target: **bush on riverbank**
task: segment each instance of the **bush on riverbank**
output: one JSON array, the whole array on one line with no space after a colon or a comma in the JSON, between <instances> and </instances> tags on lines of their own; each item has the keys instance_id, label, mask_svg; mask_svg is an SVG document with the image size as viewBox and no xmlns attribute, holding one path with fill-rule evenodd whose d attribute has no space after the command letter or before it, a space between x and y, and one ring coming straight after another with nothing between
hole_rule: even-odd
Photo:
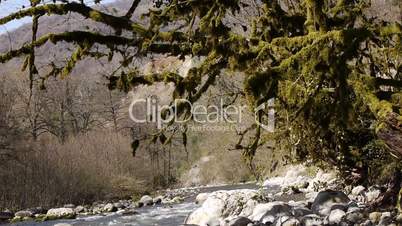
<instances>
[{"instance_id":1,"label":"bush on riverbank","mask_svg":"<svg viewBox=\"0 0 402 226\"><path fill-rule=\"evenodd\" d=\"M68 140L65 144L61 144L51 138L43 139L40 144L32 144L26 147L26 151L21 151L15 161L6 161L4 167L9 170L0 172L0 180L2 184L0 188L0 209L5 208L19 209L36 206L52 207L68 203L80 204L106 198L130 197L134 193L143 194L152 186L145 180L152 175L146 168L146 156L140 155L136 158L132 158L129 139L121 134L105 132L93 132Z\"/></svg>"}]
</instances>

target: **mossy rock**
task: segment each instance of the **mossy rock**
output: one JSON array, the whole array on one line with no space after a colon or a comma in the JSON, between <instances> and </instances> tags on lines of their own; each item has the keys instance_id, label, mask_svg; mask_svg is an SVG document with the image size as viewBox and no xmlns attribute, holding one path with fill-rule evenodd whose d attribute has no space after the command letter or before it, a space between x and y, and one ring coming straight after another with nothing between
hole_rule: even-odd
<instances>
[{"instance_id":1,"label":"mossy rock","mask_svg":"<svg viewBox=\"0 0 402 226\"><path fill-rule=\"evenodd\" d=\"M69 214L67 215L61 216L47 215L41 218L40 221L50 221L54 220L67 219L75 219L76 215L77 214Z\"/></svg>"},{"instance_id":2,"label":"mossy rock","mask_svg":"<svg viewBox=\"0 0 402 226\"><path fill-rule=\"evenodd\" d=\"M15 216L14 218L10 220L10 223L15 223L23 221L23 218L18 216Z\"/></svg>"}]
</instances>

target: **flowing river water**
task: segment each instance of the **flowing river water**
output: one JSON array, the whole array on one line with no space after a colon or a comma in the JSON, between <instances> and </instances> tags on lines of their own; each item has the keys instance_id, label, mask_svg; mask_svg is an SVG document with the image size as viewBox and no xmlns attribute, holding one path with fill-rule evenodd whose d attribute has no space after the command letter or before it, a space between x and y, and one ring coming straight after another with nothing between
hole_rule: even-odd
<instances>
[{"instance_id":1,"label":"flowing river water","mask_svg":"<svg viewBox=\"0 0 402 226\"><path fill-rule=\"evenodd\" d=\"M200 206L194 203L194 199L198 193L218 191L219 190L253 189L257 189L259 187L254 184L241 184L239 185L230 185L211 187L203 187L197 188L195 193L186 198L183 203L171 205L164 205L145 207L137 209L138 214L126 216L113 213L106 216L98 215L82 217L78 217L77 219L67 220L61 220L41 222L24 222L11 224L7 224L7 226L52 226L56 224L66 223L75 226L177 226L181 225L189 214Z\"/></svg>"}]
</instances>

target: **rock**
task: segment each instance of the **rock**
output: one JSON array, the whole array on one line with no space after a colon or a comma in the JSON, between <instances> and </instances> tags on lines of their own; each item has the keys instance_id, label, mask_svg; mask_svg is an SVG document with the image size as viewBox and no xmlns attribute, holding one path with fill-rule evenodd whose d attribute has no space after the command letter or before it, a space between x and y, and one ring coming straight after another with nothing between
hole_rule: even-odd
<instances>
[{"instance_id":1,"label":"rock","mask_svg":"<svg viewBox=\"0 0 402 226\"><path fill-rule=\"evenodd\" d=\"M231 220L228 225L231 226L246 226L250 223L251 223L253 222L249 219L245 217L238 217L236 218Z\"/></svg>"},{"instance_id":2,"label":"rock","mask_svg":"<svg viewBox=\"0 0 402 226\"><path fill-rule=\"evenodd\" d=\"M357 186L353 188L351 193L352 193L353 196L357 196L362 195L364 194L365 188L365 187L360 185L358 186Z\"/></svg>"},{"instance_id":3,"label":"rock","mask_svg":"<svg viewBox=\"0 0 402 226\"><path fill-rule=\"evenodd\" d=\"M335 204L342 204L347 205L347 204L350 200L347 195L340 191L336 191L328 190L327 191L323 191L318 193L318 194L314 200L311 208L314 213L321 215L327 215L331 212L331 207Z\"/></svg>"},{"instance_id":4,"label":"rock","mask_svg":"<svg viewBox=\"0 0 402 226\"><path fill-rule=\"evenodd\" d=\"M307 191L311 192L316 191L320 191L323 189L327 189L335 184L336 180L336 173L334 172L325 172L321 170L319 170L314 178L311 180L307 189Z\"/></svg>"},{"instance_id":5,"label":"rock","mask_svg":"<svg viewBox=\"0 0 402 226\"><path fill-rule=\"evenodd\" d=\"M54 226L73 226L71 224L65 223L56 223L58 224L54 224Z\"/></svg>"},{"instance_id":6,"label":"rock","mask_svg":"<svg viewBox=\"0 0 402 226\"><path fill-rule=\"evenodd\" d=\"M242 189L243 190L221 191L212 192L204 202L203 202L202 206L190 214L185 222L186 224L201 225L207 225L211 226L220 225L220 223L224 218L231 219L239 216L248 217L248 215L252 213L251 209L253 209L259 199L258 192L254 190Z\"/></svg>"},{"instance_id":7,"label":"rock","mask_svg":"<svg viewBox=\"0 0 402 226\"><path fill-rule=\"evenodd\" d=\"M263 223L269 223L267 222L273 223L277 217L284 216L288 216L292 215L292 207L287 204L283 202L275 201L276 202L272 202L263 204L258 204L253 211L252 215L250 217L251 220Z\"/></svg>"},{"instance_id":8,"label":"rock","mask_svg":"<svg viewBox=\"0 0 402 226\"><path fill-rule=\"evenodd\" d=\"M195 199L195 203L198 204L202 204L208 197L209 193L201 193L197 195Z\"/></svg>"},{"instance_id":9,"label":"rock","mask_svg":"<svg viewBox=\"0 0 402 226\"><path fill-rule=\"evenodd\" d=\"M81 213L85 211L85 207L81 206L77 206L74 210L75 213L78 214L76 213Z\"/></svg>"},{"instance_id":10,"label":"rock","mask_svg":"<svg viewBox=\"0 0 402 226\"><path fill-rule=\"evenodd\" d=\"M296 218L289 216L282 216L278 218L277 218L274 223L273 225L276 226L296 226L300 225L299 219L298 221Z\"/></svg>"},{"instance_id":11,"label":"rock","mask_svg":"<svg viewBox=\"0 0 402 226\"><path fill-rule=\"evenodd\" d=\"M133 210L123 210L123 212L121 212L121 214L126 216L131 215L135 215L139 214L137 211Z\"/></svg>"},{"instance_id":12,"label":"rock","mask_svg":"<svg viewBox=\"0 0 402 226\"><path fill-rule=\"evenodd\" d=\"M400 213L396 218L396 220L398 223L402 223L402 213Z\"/></svg>"},{"instance_id":13,"label":"rock","mask_svg":"<svg viewBox=\"0 0 402 226\"><path fill-rule=\"evenodd\" d=\"M142 197L139 201L138 203L140 204L138 205L145 206L149 206L153 204L153 201L152 197L151 197L147 195L143 196Z\"/></svg>"},{"instance_id":14,"label":"rock","mask_svg":"<svg viewBox=\"0 0 402 226\"><path fill-rule=\"evenodd\" d=\"M310 209L306 208L294 208L292 211L293 215L297 217L301 217L306 215L313 214L313 213Z\"/></svg>"},{"instance_id":15,"label":"rock","mask_svg":"<svg viewBox=\"0 0 402 226\"><path fill-rule=\"evenodd\" d=\"M76 215L73 209L71 208L55 208L47 211L46 217L50 219L70 219L75 218Z\"/></svg>"},{"instance_id":16,"label":"rock","mask_svg":"<svg viewBox=\"0 0 402 226\"><path fill-rule=\"evenodd\" d=\"M358 212L362 212L362 209L358 207L351 207L347 209L347 213Z\"/></svg>"},{"instance_id":17,"label":"rock","mask_svg":"<svg viewBox=\"0 0 402 226\"><path fill-rule=\"evenodd\" d=\"M386 226L388 226L390 223L391 225L392 217L390 212L383 212L381 215L379 223L379 225Z\"/></svg>"},{"instance_id":18,"label":"rock","mask_svg":"<svg viewBox=\"0 0 402 226\"><path fill-rule=\"evenodd\" d=\"M335 209L331 211L329 216L328 219L329 223L333 224L337 224L341 222L342 219L346 214L343 210L339 209Z\"/></svg>"},{"instance_id":19,"label":"rock","mask_svg":"<svg viewBox=\"0 0 402 226\"><path fill-rule=\"evenodd\" d=\"M306 176L307 174L306 167L305 167L301 165L298 165L294 166L290 167L292 168L287 169L286 173L284 176L280 176L267 179L263 184L264 187L278 188L278 187L282 189L288 187L290 187L301 188L306 186L306 183L312 179L310 177Z\"/></svg>"},{"instance_id":20,"label":"rock","mask_svg":"<svg viewBox=\"0 0 402 226\"><path fill-rule=\"evenodd\" d=\"M26 210L32 212L33 215L40 214L46 214L47 210L42 207L37 207L33 208L30 208Z\"/></svg>"},{"instance_id":21,"label":"rock","mask_svg":"<svg viewBox=\"0 0 402 226\"><path fill-rule=\"evenodd\" d=\"M103 212L104 210L104 206L106 205L102 204L97 204L93 206L92 207L92 211L91 209L92 214L99 214Z\"/></svg>"},{"instance_id":22,"label":"rock","mask_svg":"<svg viewBox=\"0 0 402 226\"><path fill-rule=\"evenodd\" d=\"M75 209L73 208L77 207L73 204L67 204L62 207L67 208Z\"/></svg>"},{"instance_id":23,"label":"rock","mask_svg":"<svg viewBox=\"0 0 402 226\"><path fill-rule=\"evenodd\" d=\"M345 212L348 210L348 205L346 204L334 204L330 206L330 211L335 210L341 210Z\"/></svg>"},{"instance_id":24,"label":"rock","mask_svg":"<svg viewBox=\"0 0 402 226\"><path fill-rule=\"evenodd\" d=\"M367 220L360 225L362 226L374 226L374 224L369 220Z\"/></svg>"},{"instance_id":25,"label":"rock","mask_svg":"<svg viewBox=\"0 0 402 226\"><path fill-rule=\"evenodd\" d=\"M318 215L314 214L312 214L304 216L301 220L301 224L305 226L321 226L323 225L323 221Z\"/></svg>"},{"instance_id":26,"label":"rock","mask_svg":"<svg viewBox=\"0 0 402 226\"><path fill-rule=\"evenodd\" d=\"M113 204L117 209L123 209L127 207L121 202L117 202Z\"/></svg>"},{"instance_id":27,"label":"rock","mask_svg":"<svg viewBox=\"0 0 402 226\"><path fill-rule=\"evenodd\" d=\"M106 204L103 208L103 211L106 212L113 212L117 211L117 208L111 203Z\"/></svg>"},{"instance_id":28,"label":"rock","mask_svg":"<svg viewBox=\"0 0 402 226\"><path fill-rule=\"evenodd\" d=\"M378 223L380 219L382 214L379 212L371 212L369 215L369 220L373 223Z\"/></svg>"},{"instance_id":29,"label":"rock","mask_svg":"<svg viewBox=\"0 0 402 226\"><path fill-rule=\"evenodd\" d=\"M3 221L5 221L13 218L14 216L14 214L10 211L3 211L5 212L0 212L0 222Z\"/></svg>"},{"instance_id":30,"label":"rock","mask_svg":"<svg viewBox=\"0 0 402 226\"><path fill-rule=\"evenodd\" d=\"M372 202L380 196L381 192L381 190L379 188L375 187L370 187L366 193L365 192L366 202Z\"/></svg>"},{"instance_id":31,"label":"rock","mask_svg":"<svg viewBox=\"0 0 402 226\"><path fill-rule=\"evenodd\" d=\"M153 200L154 205L158 205L162 203L163 196L157 196L159 197L155 197Z\"/></svg>"},{"instance_id":32,"label":"rock","mask_svg":"<svg viewBox=\"0 0 402 226\"><path fill-rule=\"evenodd\" d=\"M185 200L181 197L177 196L178 197L175 197L168 202L170 204L176 204L184 201Z\"/></svg>"},{"instance_id":33,"label":"rock","mask_svg":"<svg viewBox=\"0 0 402 226\"><path fill-rule=\"evenodd\" d=\"M34 213L28 210L21 210L23 211L19 211L14 214L16 215L14 216L23 218L26 217L31 217L35 214Z\"/></svg>"},{"instance_id":34,"label":"rock","mask_svg":"<svg viewBox=\"0 0 402 226\"><path fill-rule=\"evenodd\" d=\"M356 212L347 213L345 219L349 222L353 223L354 224L360 223L363 220L364 216L362 213L356 211Z\"/></svg>"},{"instance_id":35,"label":"rock","mask_svg":"<svg viewBox=\"0 0 402 226\"><path fill-rule=\"evenodd\" d=\"M17 216L16 216L10 220L10 223L16 223L24 220L22 219L24 218Z\"/></svg>"}]
</instances>

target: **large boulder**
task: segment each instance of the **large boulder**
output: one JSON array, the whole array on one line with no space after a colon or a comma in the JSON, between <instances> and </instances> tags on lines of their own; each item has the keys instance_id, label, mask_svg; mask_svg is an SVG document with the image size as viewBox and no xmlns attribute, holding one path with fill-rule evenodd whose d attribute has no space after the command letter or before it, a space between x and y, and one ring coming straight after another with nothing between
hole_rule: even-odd
<instances>
[{"instance_id":1,"label":"large boulder","mask_svg":"<svg viewBox=\"0 0 402 226\"><path fill-rule=\"evenodd\" d=\"M148 206L153 205L153 201L152 197L151 197L147 195L143 196L142 196L138 203L139 203L139 206Z\"/></svg>"},{"instance_id":2,"label":"large boulder","mask_svg":"<svg viewBox=\"0 0 402 226\"><path fill-rule=\"evenodd\" d=\"M209 193L201 193L197 195L195 199L196 204L202 204L208 197Z\"/></svg>"},{"instance_id":3,"label":"large boulder","mask_svg":"<svg viewBox=\"0 0 402 226\"><path fill-rule=\"evenodd\" d=\"M70 208L55 208L47 211L46 217L49 219L70 219L75 217L76 215L74 211L74 209Z\"/></svg>"},{"instance_id":4,"label":"large boulder","mask_svg":"<svg viewBox=\"0 0 402 226\"><path fill-rule=\"evenodd\" d=\"M242 189L244 190L222 191L217 191L210 194L207 199L203 202L202 206L190 214L185 222L187 224L191 224L203 226L215 226L220 225L220 222L224 222L225 219L232 219L239 216L242 217L248 217L252 212L252 210L261 198L257 190Z\"/></svg>"},{"instance_id":5,"label":"large boulder","mask_svg":"<svg viewBox=\"0 0 402 226\"><path fill-rule=\"evenodd\" d=\"M251 220L259 222L266 224L267 223L272 223L276 220L275 219L281 216L291 216L292 214L292 207L287 204L283 202L278 201L274 201L276 202L272 202L263 204L258 204L255 208L251 216L250 217Z\"/></svg>"},{"instance_id":6,"label":"large boulder","mask_svg":"<svg viewBox=\"0 0 402 226\"><path fill-rule=\"evenodd\" d=\"M323 191L318 193L312 204L311 208L314 213L321 215L327 215L329 214L331 210L333 205L340 204L348 205L346 204L348 204L350 200L346 194L340 191L336 191L328 190L327 191Z\"/></svg>"},{"instance_id":7,"label":"large boulder","mask_svg":"<svg viewBox=\"0 0 402 226\"><path fill-rule=\"evenodd\" d=\"M28 210L21 210L23 211L19 211L14 214L16 215L14 216L23 218L28 217L33 217L34 215L34 213L32 211Z\"/></svg>"}]
</instances>

